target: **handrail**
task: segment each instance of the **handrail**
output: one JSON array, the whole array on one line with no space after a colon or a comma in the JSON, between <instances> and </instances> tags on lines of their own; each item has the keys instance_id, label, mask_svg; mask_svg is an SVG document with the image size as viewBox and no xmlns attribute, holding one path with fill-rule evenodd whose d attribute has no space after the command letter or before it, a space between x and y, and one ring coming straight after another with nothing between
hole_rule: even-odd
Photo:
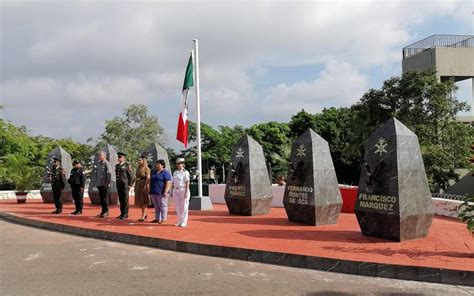
<instances>
[{"instance_id":1,"label":"handrail","mask_svg":"<svg viewBox=\"0 0 474 296\"><path fill-rule=\"evenodd\" d=\"M454 44L450 45L450 47L474 47L474 36L471 37L466 39L458 42Z\"/></svg>"},{"instance_id":2,"label":"handrail","mask_svg":"<svg viewBox=\"0 0 474 296\"><path fill-rule=\"evenodd\" d=\"M428 37L409 45L404 47L402 50L403 59L404 59L417 54L427 49L438 47L474 47L474 35L433 35Z\"/></svg>"}]
</instances>

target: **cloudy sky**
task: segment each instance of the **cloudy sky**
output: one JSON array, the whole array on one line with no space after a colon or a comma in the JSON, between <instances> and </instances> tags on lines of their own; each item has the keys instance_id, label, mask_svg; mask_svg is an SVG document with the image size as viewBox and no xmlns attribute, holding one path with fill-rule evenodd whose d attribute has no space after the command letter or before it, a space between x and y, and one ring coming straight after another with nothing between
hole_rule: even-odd
<instances>
[{"instance_id":1,"label":"cloudy sky","mask_svg":"<svg viewBox=\"0 0 474 296\"><path fill-rule=\"evenodd\" d=\"M314 113L331 106L351 106L368 88L379 88L383 80L401 73L401 47L433 34L473 34L474 0L454 1L258 1L213 1L58 1L1 1L1 92L0 103L8 106L0 115L18 125L26 125L32 133L56 137L69 137L82 142L91 137L97 137L104 129L104 121L122 113L123 109L130 104L146 104L165 129L167 146L180 147L174 138L185 68L194 37L200 41L202 121L214 125L248 125L271 120L286 121L301 108ZM460 83L457 95L462 100L472 102L470 81ZM195 104L192 100L190 114L194 120Z\"/></svg>"}]
</instances>

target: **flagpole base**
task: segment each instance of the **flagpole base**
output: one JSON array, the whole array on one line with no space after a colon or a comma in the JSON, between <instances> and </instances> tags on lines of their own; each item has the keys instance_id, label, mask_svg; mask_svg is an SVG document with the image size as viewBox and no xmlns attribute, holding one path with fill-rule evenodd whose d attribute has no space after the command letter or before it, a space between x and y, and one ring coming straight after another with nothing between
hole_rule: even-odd
<instances>
[{"instance_id":1,"label":"flagpole base","mask_svg":"<svg viewBox=\"0 0 474 296\"><path fill-rule=\"evenodd\" d=\"M213 206L211 200L209 196L192 196L190 199L189 206L189 210L212 210L213 208Z\"/></svg>"}]
</instances>

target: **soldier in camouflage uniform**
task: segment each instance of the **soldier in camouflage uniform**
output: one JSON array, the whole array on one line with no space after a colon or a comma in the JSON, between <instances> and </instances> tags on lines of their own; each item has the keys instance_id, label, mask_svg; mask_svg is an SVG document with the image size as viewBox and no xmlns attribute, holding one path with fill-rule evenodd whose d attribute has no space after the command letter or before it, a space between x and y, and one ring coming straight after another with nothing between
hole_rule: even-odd
<instances>
[{"instance_id":1,"label":"soldier in camouflage uniform","mask_svg":"<svg viewBox=\"0 0 474 296\"><path fill-rule=\"evenodd\" d=\"M65 174L64 170L61 165L61 161L58 157L53 157L53 164L51 168L50 175L50 179L52 187L52 191L56 210L51 213L58 214L62 213L63 205L61 199L61 195L62 191L65 187Z\"/></svg>"},{"instance_id":2,"label":"soldier in camouflage uniform","mask_svg":"<svg viewBox=\"0 0 474 296\"><path fill-rule=\"evenodd\" d=\"M117 153L119 163L116 164L115 173L116 171L116 180L117 192L119 196L120 208L120 214L116 219L124 219L128 218L129 206L129 191L134 182L134 177L132 171L131 164L125 160L126 154L121 152Z\"/></svg>"}]
</instances>

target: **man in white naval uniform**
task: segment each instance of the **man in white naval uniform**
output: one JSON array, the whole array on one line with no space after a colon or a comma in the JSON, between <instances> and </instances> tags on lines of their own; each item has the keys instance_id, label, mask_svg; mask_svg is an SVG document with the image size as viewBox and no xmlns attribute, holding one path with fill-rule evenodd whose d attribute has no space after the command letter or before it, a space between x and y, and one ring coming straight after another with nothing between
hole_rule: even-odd
<instances>
[{"instance_id":1,"label":"man in white naval uniform","mask_svg":"<svg viewBox=\"0 0 474 296\"><path fill-rule=\"evenodd\" d=\"M176 226L183 227L187 227L188 215L188 211L190 196L189 184L190 182L190 176L189 172L185 168L185 162L184 158L179 158L176 160L177 170L173 174L172 182L173 186L173 193L172 193L178 220Z\"/></svg>"}]
</instances>

